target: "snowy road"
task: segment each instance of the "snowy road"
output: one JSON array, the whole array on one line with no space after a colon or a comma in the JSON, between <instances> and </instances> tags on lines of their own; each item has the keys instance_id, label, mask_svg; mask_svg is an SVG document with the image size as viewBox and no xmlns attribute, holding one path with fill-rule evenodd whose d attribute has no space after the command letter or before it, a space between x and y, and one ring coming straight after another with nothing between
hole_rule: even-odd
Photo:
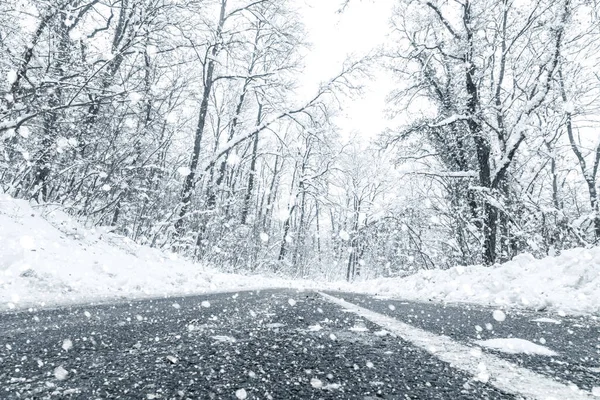
<instances>
[{"instance_id":1,"label":"snowy road","mask_svg":"<svg viewBox=\"0 0 600 400\"><path fill-rule=\"evenodd\" d=\"M260 292L241 292L38 311L25 311L0 315L0 399L350 399L511 399L524 398L593 399L600 389L600 335L597 321L591 318L569 318L547 314L499 313L488 309L403 302L358 295L330 293L351 303L346 304L311 291L268 290ZM528 377L527 388L514 383L511 375ZM545 352L554 355L511 354L506 351Z\"/></svg>"}]
</instances>

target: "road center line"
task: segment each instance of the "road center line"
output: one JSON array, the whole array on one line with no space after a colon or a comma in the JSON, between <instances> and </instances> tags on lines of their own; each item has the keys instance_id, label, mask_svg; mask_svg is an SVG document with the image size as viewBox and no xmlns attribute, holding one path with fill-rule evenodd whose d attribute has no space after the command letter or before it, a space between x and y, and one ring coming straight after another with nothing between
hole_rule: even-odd
<instances>
[{"instance_id":1,"label":"road center line","mask_svg":"<svg viewBox=\"0 0 600 400\"><path fill-rule=\"evenodd\" d=\"M476 377L489 376L485 381L499 390L529 399L544 400L590 400L597 399L590 393L580 389L566 385L555 380L524 368L493 355L482 352L472 352L478 347L461 344L446 336L434 334L399 321L395 319L361 307L325 293L319 292L322 297L330 302L338 305L384 328L416 346L425 350L441 360L448 363L453 367Z\"/></svg>"}]
</instances>

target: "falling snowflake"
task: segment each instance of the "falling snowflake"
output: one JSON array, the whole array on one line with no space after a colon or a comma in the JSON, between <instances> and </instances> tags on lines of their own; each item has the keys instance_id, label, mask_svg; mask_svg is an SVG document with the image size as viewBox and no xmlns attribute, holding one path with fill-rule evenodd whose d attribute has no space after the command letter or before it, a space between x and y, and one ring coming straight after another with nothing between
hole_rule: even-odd
<instances>
[{"instance_id":1,"label":"falling snowflake","mask_svg":"<svg viewBox=\"0 0 600 400\"><path fill-rule=\"evenodd\" d=\"M6 80L9 85L11 85L16 81L18 76L16 71L15 70L11 70L7 72L6 76Z\"/></svg>"},{"instance_id":2,"label":"falling snowflake","mask_svg":"<svg viewBox=\"0 0 600 400\"><path fill-rule=\"evenodd\" d=\"M179 167L177 170L177 171L180 175L185 177L191 174L191 170L187 167Z\"/></svg>"},{"instance_id":3,"label":"falling snowflake","mask_svg":"<svg viewBox=\"0 0 600 400\"><path fill-rule=\"evenodd\" d=\"M205 300L206 301L202 301L201 306L205 308L210 308L211 305L210 302Z\"/></svg>"},{"instance_id":4,"label":"falling snowflake","mask_svg":"<svg viewBox=\"0 0 600 400\"><path fill-rule=\"evenodd\" d=\"M68 371L61 366L59 366L54 369L54 374L55 378L62 381L62 380L66 380L68 377Z\"/></svg>"},{"instance_id":5,"label":"falling snowflake","mask_svg":"<svg viewBox=\"0 0 600 400\"><path fill-rule=\"evenodd\" d=\"M350 235L345 230L341 230L339 233L340 240L341 239L345 241L348 241L350 239Z\"/></svg>"},{"instance_id":6,"label":"falling snowflake","mask_svg":"<svg viewBox=\"0 0 600 400\"><path fill-rule=\"evenodd\" d=\"M136 92L130 92L128 96L131 103L133 104L137 104L143 97L142 95Z\"/></svg>"},{"instance_id":7,"label":"falling snowflake","mask_svg":"<svg viewBox=\"0 0 600 400\"><path fill-rule=\"evenodd\" d=\"M501 322L505 321L506 317L506 315L503 311L499 310L495 310L493 313L493 317L496 321Z\"/></svg>"},{"instance_id":8,"label":"falling snowflake","mask_svg":"<svg viewBox=\"0 0 600 400\"><path fill-rule=\"evenodd\" d=\"M323 386L323 382L320 380L316 378L312 378L310 382L310 383L313 388L322 388Z\"/></svg>"},{"instance_id":9,"label":"falling snowflake","mask_svg":"<svg viewBox=\"0 0 600 400\"><path fill-rule=\"evenodd\" d=\"M235 154L231 154L228 158L227 160L227 164L234 166L234 165L238 165L241 161L241 157Z\"/></svg>"},{"instance_id":10,"label":"falling snowflake","mask_svg":"<svg viewBox=\"0 0 600 400\"><path fill-rule=\"evenodd\" d=\"M69 339L65 339L63 342L61 348L62 346L63 350L68 351L73 347L73 342Z\"/></svg>"},{"instance_id":11,"label":"falling snowflake","mask_svg":"<svg viewBox=\"0 0 600 400\"><path fill-rule=\"evenodd\" d=\"M289 299L288 302L290 305L290 306L294 306L296 305L296 301L293 299Z\"/></svg>"},{"instance_id":12,"label":"falling snowflake","mask_svg":"<svg viewBox=\"0 0 600 400\"><path fill-rule=\"evenodd\" d=\"M247 394L246 390L242 388L242 389L237 390L235 393L236 398L242 400L246 399L247 398Z\"/></svg>"},{"instance_id":13,"label":"falling snowflake","mask_svg":"<svg viewBox=\"0 0 600 400\"><path fill-rule=\"evenodd\" d=\"M18 134L22 137L25 138L29 138L30 134L30 132L29 128L25 126L21 126L18 130Z\"/></svg>"}]
</instances>

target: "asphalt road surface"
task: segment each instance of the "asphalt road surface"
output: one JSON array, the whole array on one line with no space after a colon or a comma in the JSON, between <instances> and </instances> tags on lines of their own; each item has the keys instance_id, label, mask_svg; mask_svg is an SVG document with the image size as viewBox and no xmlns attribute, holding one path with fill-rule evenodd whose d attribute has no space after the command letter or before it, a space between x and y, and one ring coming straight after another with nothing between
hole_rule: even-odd
<instances>
[{"instance_id":1,"label":"asphalt road surface","mask_svg":"<svg viewBox=\"0 0 600 400\"><path fill-rule=\"evenodd\" d=\"M214 294L192 297L137 301L117 304L79 306L50 310L29 310L0 314L0 399L408 399L593 399L600 389L600 336L598 320L592 317L568 318L551 314L506 312L506 319L497 322L491 309L416 303L339 293L329 294L358 306L357 310L338 304L314 291L266 290L262 291ZM552 356L513 354L483 348L471 356L468 349L480 349L475 342L495 338L521 338L546 346L557 353ZM423 337L431 339L442 351L423 346ZM514 376L528 378L513 387ZM406 324L406 328L395 328L394 321ZM360 315L359 307L370 310Z\"/></svg>"}]
</instances>

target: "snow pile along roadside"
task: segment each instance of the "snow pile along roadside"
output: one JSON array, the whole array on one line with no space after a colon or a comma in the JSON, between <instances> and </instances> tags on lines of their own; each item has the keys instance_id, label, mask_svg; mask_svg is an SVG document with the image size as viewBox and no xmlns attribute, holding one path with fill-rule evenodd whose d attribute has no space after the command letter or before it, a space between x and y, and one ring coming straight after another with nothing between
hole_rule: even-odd
<instances>
[{"instance_id":1,"label":"snow pile along roadside","mask_svg":"<svg viewBox=\"0 0 600 400\"><path fill-rule=\"evenodd\" d=\"M106 228L86 229L59 209L53 210L50 205L36 210L26 201L16 200L5 194L0 194L0 309L69 303L116 298L148 297L271 287L290 287L293 282L222 273L181 259L174 254L138 245L127 238L107 232ZM302 283L293 283L296 287Z\"/></svg>"},{"instance_id":2,"label":"snow pile along roadside","mask_svg":"<svg viewBox=\"0 0 600 400\"><path fill-rule=\"evenodd\" d=\"M539 310L550 309L575 314L600 312L600 247L589 249L580 248L563 251L561 255L537 260L529 254L519 255L509 262L491 267L476 266L452 268L448 270L421 271L405 278L390 278L365 281L352 286L351 290L410 300L453 302L466 302L494 306L519 307Z\"/></svg>"}]
</instances>

